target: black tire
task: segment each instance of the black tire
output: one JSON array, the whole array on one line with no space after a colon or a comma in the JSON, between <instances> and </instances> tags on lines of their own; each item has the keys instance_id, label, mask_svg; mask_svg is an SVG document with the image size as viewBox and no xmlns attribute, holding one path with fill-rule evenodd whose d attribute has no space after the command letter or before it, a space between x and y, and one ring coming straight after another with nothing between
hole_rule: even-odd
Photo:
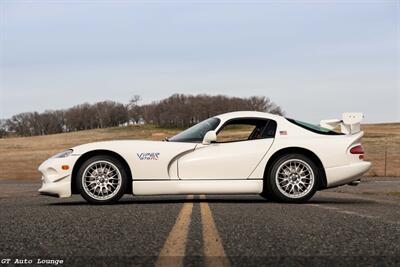
<instances>
[{"instance_id":1,"label":"black tire","mask_svg":"<svg viewBox=\"0 0 400 267\"><path fill-rule=\"evenodd\" d=\"M272 195L265 191L264 190L261 194L260 192L260 196L266 200L271 201L276 201L276 200L273 195Z\"/></svg>"},{"instance_id":2,"label":"black tire","mask_svg":"<svg viewBox=\"0 0 400 267\"><path fill-rule=\"evenodd\" d=\"M273 162L272 167L267 170L264 180L264 188L261 196L274 201L290 203L303 203L310 199L315 193L319 185L320 177L321 172L315 163L308 157L302 154L287 154L277 159ZM281 178L277 178L277 172L283 168L288 169L283 166L286 164L296 162L303 165L305 171L293 173L293 177L288 180L295 179L297 180L292 182L294 183L301 180L305 184L293 184L285 188L297 188L297 191L304 189L304 192L295 195L295 191L291 194L285 191L284 187L278 185L277 179L283 179ZM313 182L308 182L307 177L313 175ZM290 182L280 182L285 186ZM306 176L306 177L299 177L299 173ZM306 175L308 171L310 175Z\"/></svg>"},{"instance_id":3,"label":"black tire","mask_svg":"<svg viewBox=\"0 0 400 267\"><path fill-rule=\"evenodd\" d=\"M276 201L276 198L275 197L270 190L268 190L266 183L266 179L264 179L263 192L259 195L262 197L267 200L272 201Z\"/></svg>"},{"instance_id":4,"label":"black tire","mask_svg":"<svg viewBox=\"0 0 400 267\"><path fill-rule=\"evenodd\" d=\"M75 178L78 190L83 198L91 204L111 204L117 202L124 194L126 192L129 185L128 176L123 164L112 156L104 155L99 155L87 159L80 167ZM100 174L95 178L87 178L91 181L84 180L84 174L90 172L94 167L97 172L92 172L91 175ZM95 186L98 186L99 191L96 190L92 191ZM104 172L107 170L108 165L108 175ZM107 192L108 196L104 196L105 191ZM93 186L88 184L96 183ZM98 192L99 196L95 196ZM103 197L99 195L103 193ZM101 186L101 192L100 193L100 185Z\"/></svg>"}]
</instances>

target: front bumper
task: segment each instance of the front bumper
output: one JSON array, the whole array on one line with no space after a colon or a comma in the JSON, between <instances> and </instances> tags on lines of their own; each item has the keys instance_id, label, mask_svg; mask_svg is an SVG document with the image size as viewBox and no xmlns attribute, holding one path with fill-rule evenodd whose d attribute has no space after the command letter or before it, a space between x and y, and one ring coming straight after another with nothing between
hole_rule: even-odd
<instances>
[{"instance_id":1,"label":"front bumper","mask_svg":"<svg viewBox=\"0 0 400 267\"><path fill-rule=\"evenodd\" d=\"M327 181L327 187L333 187L342 185L347 184L358 179L365 173L369 170L371 166L371 162L361 161L363 162L354 163L347 165L337 167L327 168L325 169Z\"/></svg>"},{"instance_id":2,"label":"front bumper","mask_svg":"<svg viewBox=\"0 0 400 267\"><path fill-rule=\"evenodd\" d=\"M52 196L63 198L70 197L71 195L71 187L70 176L68 180L66 176L65 181L63 180L56 182L44 182L42 178L42 185L41 187L38 191L41 195Z\"/></svg>"},{"instance_id":3,"label":"front bumper","mask_svg":"<svg viewBox=\"0 0 400 267\"><path fill-rule=\"evenodd\" d=\"M72 170L75 163L78 157L73 155L65 158L51 158L42 163L39 167L39 171L41 172L42 176L42 187L38 190L41 195L54 196L62 198L69 197L71 196L71 180ZM63 170L62 167L64 165L69 165L69 170Z\"/></svg>"}]
</instances>

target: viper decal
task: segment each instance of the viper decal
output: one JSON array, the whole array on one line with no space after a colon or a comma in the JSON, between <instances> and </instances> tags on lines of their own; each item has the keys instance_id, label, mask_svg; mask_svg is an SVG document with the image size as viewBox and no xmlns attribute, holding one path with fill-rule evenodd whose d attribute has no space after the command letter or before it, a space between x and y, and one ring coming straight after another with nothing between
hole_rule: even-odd
<instances>
[{"instance_id":1,"label":"viper decal","mask_svg":"<svg viewBox=\"0 0 400 267\"><path fill-rule=\"evenodd\" d=\"M160 153L156 152L151 152L153 153L137 153L138 158L141 160L158 160Z\"/></svg>"}]
</instances>

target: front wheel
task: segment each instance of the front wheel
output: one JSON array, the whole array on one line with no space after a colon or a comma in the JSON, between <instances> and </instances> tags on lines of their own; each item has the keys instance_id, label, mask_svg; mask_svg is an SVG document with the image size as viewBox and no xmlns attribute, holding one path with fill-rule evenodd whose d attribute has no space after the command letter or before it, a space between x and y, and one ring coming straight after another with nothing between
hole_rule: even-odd
<instances>
[{"instance_id":1,"label":"front wheel","mask_svg":"<svg viewBox=\"0 0 400 267\"><path fill-rule=\"evenodd\" d=\"M275 161L267 174L266 181L265 179L266 185L263 194L275 200L284 202L295 203L301 203L310 199L315 193L318 186L319 169L314 162L307 157L301 154L290 154L282 157Z\"/></svg>"},{"instance_id":2,"label":"front wheel","mask_svg":"<svg viewBox=\"0 0 400 267\"><path fill-rule=\"evenodd\" d=\"M95 156L85 161L80 168L77 174L77 185L82 197L90 203L95 204L109 204L118 201L126 191L128 184L128 180L126 172L123 165L119 161L112 157L105 155L101 155L99 156Z\"/></svg>"}]
</instances>

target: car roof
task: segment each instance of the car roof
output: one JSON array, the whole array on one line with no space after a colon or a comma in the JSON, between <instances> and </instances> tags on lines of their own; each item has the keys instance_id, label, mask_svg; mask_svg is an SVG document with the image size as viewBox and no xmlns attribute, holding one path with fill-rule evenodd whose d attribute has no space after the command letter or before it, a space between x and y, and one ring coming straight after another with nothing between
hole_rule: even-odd
<instances>
[{"instance_id":1,"label":"car roof","mask_svg":"<svg viewBox=\"0 0 400 267\"><path fill-rule=\"evenodd\" d=\"M253 111L234 111L236 112L232 112L221 114L214 117L216 117L220 119L225 121L230 119L237 118L243 118L247 117L254 118L263 118L279 120L283 118L282 116L270 113L265 112Z\"/></svg>"}]
</instances>

